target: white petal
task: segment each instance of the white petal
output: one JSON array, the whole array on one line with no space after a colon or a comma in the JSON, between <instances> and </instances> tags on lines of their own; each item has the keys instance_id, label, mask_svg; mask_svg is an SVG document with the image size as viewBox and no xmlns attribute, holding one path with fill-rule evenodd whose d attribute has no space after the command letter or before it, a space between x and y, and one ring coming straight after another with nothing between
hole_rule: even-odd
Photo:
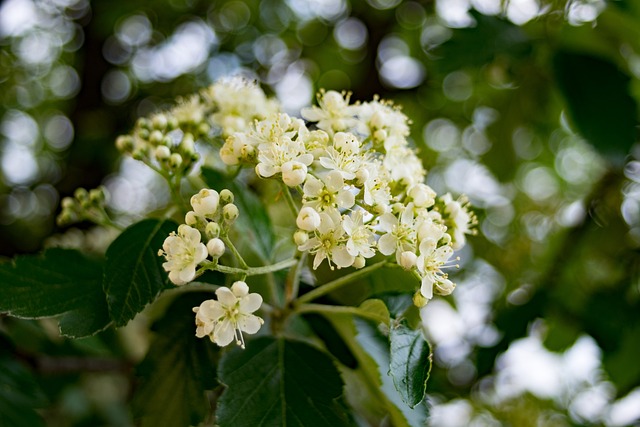
<instances>
[{"instance_id":1,"label":"white petal","mask_svg":"<svg viewBox=\"0 0 640 427\"><path fill-rule=\"evenodd\" d=\"M343 190L338 193L337 202L338 206L345 209L351 208L355 203L355 195L349 191L347 190Z\"/></svg>"},{"instance_id":2,"label":"white petal","mask_svg":"<svg viewBox=\"0 0 640 427\"><path fill-rule=\"evenodd\" d=\"M254 315L247 315L241 316L238 320L238 326L240 330L249 334L255 334L259 330L262 325L261 319Z\"/></svg>"},{"instance_id":3,"label":"white petal","mask_svg":"<svg viewBox=\"0 0 640 427\"><path fill-rule=\"evenodd\" d=\"M271 165L268 165L264 163L259 163L256 167L256 171L258 175L265 178L270 177L279 172L278 168L275 167Z\"/></svg>"},{"instance_id":4,"label":"white petal","mask_svg":"<svg viewBox=\"0 0 640 427\"><path fill-rule=\"evenodd\" d=\"M309 196L317 196L323 190L324 186L322 182L313 176L309 175L306 180L303 189L304 195Z\"/></svg>"},{"instance_id":5,"label":"white petal","mask_svg":"<svg viewBox=\"0 0 640 427\"><path fill-rule=\"evenodd\" d=\"M225 320L216 324L213 332L214 342L220 346L225 346L229 344L233 341L235 336L234 330L234 326L229 320Z\"/></svg>"},{"instance_id":6,"label":"white petal","mask_svg":"<svg viewBox=\"0 0 640 427\"><path fill-rule=\"evenodd\" d=\"M345 247L338 247L332 251L332 259L338 266L343 268L350 267L354 262L355 258L353 255L349 254Z\"/></svg>"},{"instance_id":7,"label":"white petal","mask_svg":"<svg viewBox=\"0 0 640 427\"><path fill-rule=\"evenodd\" d=\"M387 233L380 237L378 243L378 247L380 251L383 255L388 256L395 252L396 248L396 243L397 239L391 233Z\"/></svg>"},{"instance_id":8,"label":"white petal","mask_svg":"<svg viewBox=\"0 0 640 427\"><path fill-rule=\"evenodd\" d=\"M215 292L219 302L224 306L229 307L234 306L238 299L229 288L225 287L220 287Z\"/></svg>"},{"instance_id":9,"label":"white petal","mask_svg":"<svg viewBox=\"0 0 640 427\"><path fill-rule=\"evenodd\" d=\"M195 270L195 264L192 264L187 266L183 269L178 272L179 279L186 283L192 281L195 277L196 268Z\"/></svg>"},{"instance_id":10,"label":"white petal","mask_svg":"<svg viewBox=\"0 0 640 427\"><path fill-rule=\"evenodd\" d=\"M194 260L195 264L198 264L206 259L208 255L208 251L206 245L203 243L199 243L197 247L196 246L196 251L194 255Z\"/></svg>"},{"instance_id":11,"label":"white petal","mask_svg":"<svg viewBox=\"0 0 640 427\"><path fill-rule=\"evenodd\" d=\"M336 171L331 171L325 179L326 186L329 191L334 192L342 189L344 185L344 181L340 172Z\"/></svg>"},{"instance_id":12,"label":"white petal","mask_svg":"<svg viewBox=\"0 0 640 427\"><path fill-rule=\"evenodd\" d=\"M433 297L433 282L430 278L429 276L425 276L422 280L420 292L425 298L430 299Z\"/></svg>"},{"instance_id":13,"label":"white petal","mask_svg":"<svg viewBox=\"0 0 640 427\"><path fill-rule=\"evenodd\" d=\"M260 294L256 293L252 293L247 295L240 300L239 308L240 312L245 313L252 313L259 309L262 304L263 300Z\"/></svg>"}]
</instances>

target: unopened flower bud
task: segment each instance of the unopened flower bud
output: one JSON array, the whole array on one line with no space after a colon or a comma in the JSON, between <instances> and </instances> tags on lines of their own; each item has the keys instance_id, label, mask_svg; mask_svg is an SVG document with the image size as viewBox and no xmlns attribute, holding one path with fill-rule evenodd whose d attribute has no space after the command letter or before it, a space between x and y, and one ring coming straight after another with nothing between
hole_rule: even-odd
<instances>
[{"instance_id":1,"label":"unopened flower bud","mask_svg":"<svg viewBox=\"0 0 640 427\"><path fill-rule=\"evenodd\" d=\"M220 257L224 254L225 250L225 244L221 239L217 238L212 238L214 239L209 240L206 246L209 254L212 258L216 259Z\"/></svg>"},{"instance_id":2,"label":"unopened flower bud","mask_svg":"<svg viewBox=\"0 0 640 427\"><path fill-rule=\"evenodd\" d=\"M413 298L413 302L416 307L421 308L425 306L426 306L429 301L429 299L428 299L422 295L420 291L418 291L414 294Z\"/></svg>"},{"instance_id":3,"label":"unopened flower bud","mask_svg":"<svg viewBox=\"0 0 640 427\"><path fill-rule=\"evenodd\" d=\"M177 153L173 153L170 157L169 159L169 163L171 167L175 169L179 168L182 164L183 160L181 155Z\"/></svg>"},{"instance_id":4,"label":"unopened flower bud","mask_svg":"<svg viewBox=\"0 0 640 427\"><path fill-rule=\"evenodd\" d=\"M294 187L301 184L305 181L307 174L307 166L300 162L294 161L288 161L283 164L281 168L282 175L282 179L285 184L290 187Z\"/></svg>"},{"instance_id":5,"label":"unopened flower bud","mask_svg":"<svg viewBox=\"0 0 640 427\"><path fill-rule=\"evenodd\" d=\"M320 226L321 220L320 216L316 210L311 207L307 206L302 208L299 213L296 220L296 225L301 229L307 231L312 231L316 229Z\"/></svg>"},{"instance_id":6,"label":"unopened flower bud","mask_svg":"<svg viewBox=\"0 0 640 427\"><path fill-rule=\"evenodd\" d=\"M302 230L297 230L294 234L293 239L296 245L300 246L304 244L308 241L308 233Z\"/></svg>"},{"instance_id":7,"label":"unopened flower bud","mask_svg":"<svg viewBox=\"0 0 640 427\"><path fill-rule=\"evenodd\" d=\"M432 188L425 184L420 183L413 186L409 189L408 194L413 200L415 206L419 208L426 208L434 205L435 201L436 193Z\"/></svg>"},{"instance_id":8,"label":"unopened flower bud","mask_svg":"<svg viewBox=\"0 0 640 427\"><path fill-rule=\"evenodd\" d=\"M66 197L62 199L61 204L62 208L65 210L74 210L76 207L76 202L74 198L70 197Z\"/></svg>"},{"instance_id":9,"label":"unopened flower bud","mask_svg":"<svg viewBox=\"0 0 640 427\"><path fill-rule=\"evenodd\" d=\"M180 144L180 147L183 153L186 154L190 155L195 152L195 145L193 135L189 133L186 133L183 138Z\"/></svg>"},{"instance_id":10,"label":"unopened flower bud","mask_svg":"<svg viewBox=\"0 0 640 427\"><path fill-rule=\"evenodd\" d=\"M209 222L206 227L205 230L206 235L211 239L217 238L220 234L221 228L219 224L215 222Z\"/></svg>"},{"instance_id":11,"label":"unopened flower bud","mask_svg":"<svg viewBox=\"0 0 640 427\"><path fill-rule=\"evenodd\" d=\"M119 136L116 140L116 147L119 151L124 152L130 152L133 150L134 144L133 138L132 138L128 135L122 135L124 136Z\"/></svg>"},{"instance_id":12,"label":"unopened flower bud","mask_svg":"<svg viewBox=\"0 0 640 427\"><path fill-rule=\"evenodd\" d=\"M227 165L232 166L237 165L240 161L239 156L234 152L232 144L226 142L220 150L220 156L222 161Z\"/></svg>"},{"instance_id":13,"label":"unopened flower bud","mask_svg":"<svg viewBox=\"0 0 640 427\"><path fill-rule=\"evenodd\" d=\"M156 129L160 130L160 131L164 130L167 126L167 119L165 115L163 114L156 114L152 119L152 126Z\"/></svg>"},{"instance_id":14,"label":"unopened flower bud","mask_svg":"<svg viewBox=\"0 0 640 427\"><path fill-rule=\"evenodd\" d=\"M164 137L163 133L159 130L155 130L150 133L149 138L149 142L150 142L155 145L157 145L161 144Z\"/></svg>"},{"instance_id":15,"label":"unopened flower bud","mask_svg":"<svg viewBox=\"0 0 640 427\"><path fill-rule=\"evenodd\" d=\"M228 204L223 207L223 217L226 221L231 223L237 219L239 215L239 211L236 205L232 203Z\"/></svg>"},{"instance_id":16,"label":"unopened flower bud","mask_svg":"<svg viewBox=\"0 0 640 427\"><path fill-rule=\"evenodd\" d=\"M413 268L416 264L417 259L417 255L414 253L410 251L406 251L402 252L399 258L399 263L405 270L409 270Z\"/></svg>"},{"instance_id":17,"label":"unopened flower bud","mask_svg":"<svg viewBox=\"0 0 640 427\"><path fill-rule=\"evenodd\" d=\"M157 160L159 161L163 161L167 159L171 156L171 151L168 147L164 145L159 145L155 150L154 154Z\"/></svg>"},{"instance_id":18,"label":"unopened flower bud","mask_svg":"<svg viewBox=\"0 0 640 427\"><path fill-rule=\"evenodd\" d=\"M360 269L364 267L366 263L366 260L362 255L355 257L354 262L352 266L357 269Z\"/></svg>"},{"instance_id":19,"label":"unopened flower bud","mask_svg":"<svg viewBox=\"0 0 640 427\"><path fill-rule=\"evenodd\" d=\"M173 130L177 128L179 123L178 122L177 118L173 116L169 116L167 119L167 129L169 130Z\"/></svg>"},{"instance_id":20,"label":"unopened flower bud","mask_svg":"<svg viewBox=\"0 0 640 427\"><path fill-rule=\"evenodd\" d=\"M147 130L151 128L151 123L147 118L141 117L143 118L139 118L136 123L136 126L142 129L147 129Z\"/></svg>"},{"instance_id":21,"label":"unopened flower bud","mask_svg":"<svg viewBox=\"0 0 640 427\"><path fill-rule=\"evenodd\" d=\"M196 214L201 216L214 215L218 209L219 201L219 195L217 191L210 189L201 189L198 193L192 196L190 202L192 207Z\"/></svg>"},{"instance_id":22,"label":"unopened flower bud","mask_svg":"<svg viewBox=\"0 0 640 427\"><path fill-rule=\"evenodd\" d=\"M350 133L341 132L337 132L334 136L334 146L339 150L345 152L358 152L359 150L360 144L356 136Z\"/></svg>"},{"instance_id":23,"label":"unopened flower bud","mask_svg":"<svg viewBox=\"0 0 640 427\"><path fill-rule=\"evenodd\" d=\"M89 195L89 199L92 203L99 204L100 204L104 202L106 197L105 194L103 186L98 188L90 190Z\"/></svg>"},{"instance_id":24,"label":"unopened flower bud","mask_svg":"<svg viewBox=\"0 0 640 427\"><path fill-rule=\"evenodd\" d=\"M382 141L386 140L387 136L388 136L386 131L383 129L377 129L373 134L373 139L377 141Z\"/></svg>"},{"instance_id":25,"label":"unopened flower bud","mask_svg":"<svg viewBox=\"0 0 640 427\"><path fill-rule=\"evenodd\" d=\"M74 193L74 197L80 202L88 201L89 197L89 194L86 189L82 188L77 188Z\"/></svg>"},{"instance_id":26,"label":"unopened flower bud","mask_svg":"<svg viewBox=\"0 0 640 427\"><path fill-rule=\"evenodd\" d=\"M233 203L234 201L234 196L233 194L230 190L226 189L222 189L224 190L221 190L219 195L220 197L220 202L223 204Z\"/></svg>"},{"instance_id":27,"label":"unopened flower bud","mask_svg":"<svg viewBox=\"0 0 640 427\"><path fill-rule=\"evenodd\" d=\"M185 218L185 223L190 226L194 226L197 222L198 221L196 213L194 211L190 211L186 213Z\"/></svg>"},{"instance_id":28,"label":"unopened flower bud","mask_svg":"<svg viewBox=\"0 0 640 427\"><path fill-rule=\"evenodd\" d=\"M197 132L201 135L207 135L209 132L210 128L209 124L203 122L198 125Z\"/></svg>"},{"instance_id":29,"label":"unopened flower bud","mask_svg":"<svg viewBox=\"0 0 640 427\"><path fill-rule=\"evenodd\" d=\"M144 140L148 140L150 136L150 132L148 129L144 128L145 129L138 129L136 132L136 133L138 137Z\"/></svg>"}]
</instances>

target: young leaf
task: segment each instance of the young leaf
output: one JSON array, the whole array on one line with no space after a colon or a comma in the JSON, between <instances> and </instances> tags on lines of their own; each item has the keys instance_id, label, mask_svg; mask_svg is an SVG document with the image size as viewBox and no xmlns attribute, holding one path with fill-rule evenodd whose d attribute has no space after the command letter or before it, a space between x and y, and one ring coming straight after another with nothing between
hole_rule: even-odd
<instances>
[{"instance_id":1,"label":"young leaf","mask_svg":"<svg viewBox=\"0 0 640 427\"><path fill-rule=\"evenodd\" d=\"M104 271L104 287L111 317L117 326L122 326L126 324L149 303L153 301L159 293L167 284L167 275L162 267L163 259L157 254L168 234L177 228L176 224L169 220L146 219L127 228L109 247L106 254L106 263Z\"/></svg>"},{"instance_id":2,"label":"young leaf","mask_svg":"<svg viewBox=\"0 0 640 427\"><path fill-rule=\"evenodd\" d=\"M234 202L238 207L240 214L238 221L237 229L247 233L247 240L252 246L252 247L263 259L268 260L272 258L275 239L272 225L265 206L259 198L247 187L238 181L230 179L226 176L214 169L202 167L202 175L205 181L212 189L221 190L226 187L233 192L235 197Z\"/></svg>"},{"instance_id":3,"label":"young leaf","mask_svg":"<svg viewBox=\"0 0 640 427\"><path fill-rule=\"evenodd\" d=\"M390 368L389 372L393 379L394 385L402 397L403 401L413 408L424 400L426 392L426 386L432 364L430 347L419 330L413 330L407 327L404 322L390 329Z\"/></svg>"},{"instance_id":4,"label":"young leaf","mask_svg":"<svg viewBox=\"0 0 640 427\"><path fill-rule=\"evenodd\" d=\"M91 335L105 328L110 322L105 297L102 288L102 263L87 258L77 251L73 250L53 248L40 255L19 256L14 261L0 264L0 310L16 317L37 318L64 314L60 320L61 333L73 337L79 337Z\"/></svg>"},{"instance_id":5,"label":"young leaf","mask_svg":"<svg viewBox=\"0 0 640 427\"><path fill-rule=\"evenodd\" d=\"M295 426L334 427L351 425L345 409L340 403L343 383L337 370L328 355L302 342L265 337L250 341L245 350L237 348L227 353L221 361L219 372L220 381L227 386L218 403L217 422L222 427L250 426L254 427L269 426Z\"/></svg>"},{"instance_id":6,"label":"young leaf","mask_svg":"<svg viewBox=\"0 0 640 427\"><path fill-rule=\"evenodd\" d=\"M142 377L141 384L134 397L133 408L136 418L141 419L141 427L152 426L181 427L189 425L197 425L209 414L210 406L205 391L216 387L216 365L218 354L218 347L207 339L200 339L195 336L194 314L191 309L203 301L211 298L211 293L198 293L181 294L170 306L162 318L152 326L155 336L146 356L137 369L137 374Z\"/></svg>"}]
</instances>

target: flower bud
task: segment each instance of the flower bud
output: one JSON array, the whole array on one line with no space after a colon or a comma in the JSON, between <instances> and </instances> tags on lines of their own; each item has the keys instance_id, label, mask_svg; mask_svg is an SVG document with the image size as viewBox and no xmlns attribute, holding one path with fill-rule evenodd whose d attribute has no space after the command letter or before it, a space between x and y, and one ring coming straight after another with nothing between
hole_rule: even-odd
<instances>
[{"instance_id":1,"label":"flower bud","mask_svg":"<svg viewBox=\"0 0 640 427\"><path fill-rule=\"evenodd\" d=\"M90 190L89 195L89 199L92 203L96 204L100 204L104 202L106 197L104 187L98 187L98 188Z\"/></svg>"},{"instance_id":2,"label":"flower bud","mask_svg":"<svg viewBox=\"0 0 640 427\"><path fill-rule=\"evenodd\" d=\"M182 164L183 160L181 155L177 153L173 153L170 157L169 159L169 163L172 168L175 169L179 168Z\"/></svg>"},{"instance_id":3,"label":"flower bud","mask_svg":"<svg viewBox=\"0 0 640 427\"><path fill-rule=\"evenodd\" d=\"M341 132L337 132L334 136L334 141L333 139L334 147L337 149L344 152L358 152L359 150L360 144L357 138L353 134L349 133Z\"/></svg>"},{"instance_id":4,"label":"flower bud","mask_svg":"<svg viewBox=\"0 0 640 427\"><path fill-rule=\"evenodd\" d=\"M206 246L209 254L212 258L216 259L220 257L224 254L225 250L225 246L223 241L218 238L214 238L209 240Z\"/></svg>"},{"instance_id":5,"label":"flower bud","mask_svg":"<svg viewBox=\"0 0 640 427\"><path fill-rule=\"evenodd\" d=\"M357 269L360 269L364 267L366 263L366 259L362 256L356 256L354 260L353 267Z\"/></svg>"},{"instance_id":6,"label":"flower bud","mask_svg":"<svg viewBox=\"0 0 640 427\"><path fill-rule=\"evenodd\" d=\"M307 174L307 166L300 162L294 161L288 161L283 164L281 168L282 175L282 179L285 184L290 187L294 187L301 184L305 181Z\"/></svg>"},{"instance_id":7,"label":"flower bud","mask_svg":"<svg viewBox=\"0 0 640 427\"><path fill-rule=\"evenodd\" d=\"M233 203L234 201L234 196L233 194L230 190L226 189L222 189L220 193L220 202L223 204Z\"/></svg>"},{"instance_id":8,"label":"flower bud","mask_svg":"<svg viewBox=\"0 0 640 427\"><path fill-rule=\"evenodd\" d=\"M171 155L171 151L168 147L164 145L161 145L156 148L154 153L155 157L158 161L163 161L168 159Z\"/></svg>"},{"instance_id":9,"label":"flower bud","mask_svg":"<svg viewBox=\"0 0 640 427\"><path fill-rule=\"evenodd\" d=\"M201 189L198 193L192 196L190 200L191 205L196 214L202 216L214 215L218 209L219 201L219 195L217 191L210 189Z\"/></svg>"},{"instance_id":10,"label":"flower bud","mask_svg":"<svg viewBox=\"0 0 640 427\"><path fill-rule=\"evenodd\" d=\"M408 194L413 200L415 206L419 208L426 208L434 205L435 201L436 194L434 190L430 187L425 184L420 183L413 186L409 189Z\"/></svg>"},{"instance_id":11,"label":"flower bud","mask_svg":"<svg viewBox=\"0 0 640 427\"><path fill-rule=\"evenodd\" d=\"M296 220L296 225L301 229L307 231L312 231L316 229L320 226L321 220L320 216L316 210L312 208L307 206L302 208L299 213Z\"/></svg>"},{"instance_id":12,"label":"flower bud","mask_svg":"<svg viewBox=\"0 0 640 427\"><path fill-rule=\"evenodd\" d=\"M152 119L152 124L153 128L154 128L161 131L164 130L167 126L167 119L165 115L163 114L156 114Z\"/></svg>"},{"instance_id":13,"label":"flower bud","mask_svg":"<svg viewBox=\"0 0 640 427\"><path fill-rule=\"evenodd\" d=\"M150 142L155 145L157 145L161 144L164 137L163 133L159 130L155 130L150 133L149 138L149 142Z\"/></svg>"},{"instance_id":14,"label":"flower bud","mask_svg":"<svg viewBox=\"0 0 640 427\"><path fill-rule=\"evenodd\" d=\"M208 237L212 239L219 237L221 229L220 225L218 223L214 222L210 222L206 224L205 232L207 236Z\"/></svg>"},{"instance_id":15,"label":"flower bud","mask_svg":"<svg viewBox=\"0 0 640 427\"><path fill-rule=\"evenodd\" d=\"M143 129L149 130L151 127L151 123L147 118L141 117L143 118L139 118L136 122L136 127Z\"/></svg>"},{"instance_id":16,"label":"flower bud","mask_svg":"<svg viewBox=\"0 0 640 427\"><path fill-rule=\"evenodd\" d=\"M308 233L302 230L297 230L294 234L293 239L296 245L300 246L304 244L308 241Z\"/></svg>"},{"instance_id":17,"label":"flower bud","mask_svg":"<svg viewBox=\"0 0 640 427\"><path fill-rule=\"evenodd\" d=\"M413 298L413 302L416 307L421 308L425 306L426 306L429 301L429 299L423 296L420 291L418 291L414 294Z\"/></svg>"},{"instance_id":18,"label":"flower bud","mask_svg":"<svg viewBox=\"0 0 640 427\"><path fill-rule=\"evenodd\" d=\"M387 132L383 129L377 129L373 134L373 139L377 141L382 141L386 140L387 136Z\"/></svg>"},{"instance_id":19,"label":"flower bud","mask_svg":"<svg viewBox=\"0 0 640 427\"><path fill-rule=\"evenodd\" d=\"M190 211L186 213L185 218L185 223L190 226L194 226L197 222L198 220L196 215L194 211Z\"/></svg>"},{"instance_id":20,"label":"flower bud","mask_svg":"<svg viewBox=\"0 0 640 427\"><path fill-rule=\"evenodd\" d=\"M225 143L220 150L220 155L221 159L226 165L233 166L239 164L240 160L238 154L237 156L233 149L233 145L229 143L229 139Z\"/></svg>"},{"instance_id":21,"label":"flower bud","mask_svg":"<svg viewBox=\"0 0 640 427\"><path fill-rule=\"evenodd\" d=\"M86 189L82 188L77 188L74 193L74 197L81 203L89 200L89 194Z\"/></svg>"},{"instance_id":22,"label":"flower bud","mask_svg":"<svg viewBox=\"0 0 640 427\"><path fill-rule=\"evenodd\" d=\"M402 252L399 258L399 263L405 270L409 270L413 268L416 264L417 259L417 255L414 253L410 251L406 251Z\"/></svg>"},{"instance_id":23,"label":"flower bud","mask_svg":"<svg viewBox=\"0 0 640 427\"><path fill-rule=\"evenodd\" d=\"M193 135L189 133L186 133L183 138L180 144L180 147L182 151L185 155L189 155L189 156L195 152L195 145Z\"/></svg>"},{"instance_id":24,"label":"flower bud","mask_svg":"<svg viewBox=\"0 0 640 427\"><path fill-rule=\"evenodd\" d=\"M74 198L70 197L66 197L62 199L61 204L63 210L75 210L76 208L76 202Z\"/></svg>"},{"instance_id":25,"label":"flower bud","mask_svg":"<svg viewBox=\"0 0 640 427\"><path fill-rule=\"evenodd\" d=\"M119 151L124 152L130 152L132 151L134 146L134 142L132 137L128 135L122 135L124 136L119 136L116 140L116 147Z\"/></svg>"},{"instance_id":26,"label":"flower bud","mask_svg":"<svg viewBox=\"0 0 640 427\"><path fill-rule=\"evenodd\" d=\"M236 205L232 203L228 204L223 207L223 217L226 221L230 223L234 221L238 218L239 214L239 211Z\"/></svg>"}]
</instances>

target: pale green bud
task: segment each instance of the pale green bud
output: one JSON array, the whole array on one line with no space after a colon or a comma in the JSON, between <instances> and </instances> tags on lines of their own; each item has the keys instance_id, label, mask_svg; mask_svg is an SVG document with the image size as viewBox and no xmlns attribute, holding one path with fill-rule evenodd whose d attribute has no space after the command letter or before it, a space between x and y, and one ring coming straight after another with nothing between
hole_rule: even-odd
<instances>
[{"instance_id":1,"label":"pale green bud","mask_svg":"<svg viewBox=\"0 0 640 427\"><path fill-rule=\"evenodd\" d=\"M429 299L423 296L420 291L418 291L414 294L413 298L413 302L416 307L421 308L425 306L426 306L429 301Z\"/></svg>"},{"instance_id":2,"label":"pale green bud","mask_svg":"<svg viewBox=\"0 0 640 427\"><path fill-rule=\"evenodd\" d=\"M157 160L161 162L162 161L167 160L171 155L171 151L168 146L163 145L161 145L156 148L154 153Z\"/></svg>"},{"instance_id":3,"label":"pale green bud","mask_svg":"<svg viewBox=\"0 0 640 427\"><path fill-rule=\"evenodd\" d=\"M175 169L179 168L182 164L183 163L183 159L181 155L177 153L172 153L169 159L169 163L172 168Z\"/></svg>"},{"instance_id":4,"label":"pale green bud","mask_svg":"<svg viewBox=\"0 0 640 427\"><path fill-rule=\"evenodd\" d=\"M353 267L357 269L360 269L364 267L366 263L366 259L362 256L356 256L354 260Z\"/></svg>"},{"instance_id":5,"label":"pale green bud","mask_svg":"<svg viewBox=\"0 0 640 427\"><path fill-rule=\"evenodd\" d=\"M165 115L163 114L159 114L155 116L154 116L152 120L152 124L154 128L162 131L163 130L167 127L167 119Z\"/></svg>"},{"instance_id":6,"label":"pale green bud","mask_svg":"<svg viewBox=\"0 0 640 427\"><path fill-rule=\"evenodd\" d=\"M231 223L237 219L239 215L239 211L236 205L232 203L231 203L224 206L222 211L223 213L223 217L227 222Z\"/></svg>"},{"instance_id":7,"label":"pale green bud","mask_svg":"<svg viewBox=\"0 0 640 427\"><path fill-rule=\"evenodd\" d=\"M225 247L224 243L221 239L217 238L213 238L208 242L206 246L209 254L213 259L217 259L223 255L225 251Z\"/></svg>"},{"instance_id":8,"label":"pale green bud","mask_svg":"<svg viewBox=\"0 0 640 427\"><path fill-rule=\"evenodd\" d=\"M297 230L294 234L293 239L296 245L300 246L307 242L309 237L308 238L308 233L302 230Z\"/></svg>"},{"instance_id":9,"label":"pale green bud","mask_svg":"<svg viewBox=\"0 0 640 427\"><path fill-rule=\"evenodd\" d=\"M220 225L218 223L214 222L209 222L206 227L205 230L207 237L211 238L211 239L219 237L221 229Z\"/></svg>"},{"instance_id":10,"label":"pale green bud","mask_svg":"<svg viewBox=\"0 0 640 427\"><path fill-rule=\"evenodd\" d=\"M230 190L226 189L222 189L220 193L220 200L222 204L226 204L233 203L234 201L234 197L233 193Z\"/></svg>"},{"instance_id":11,"label":"pale green bud","mask_svg":"<svg viewBox=\"0 0 640 427\"><path fill-rule=\"evenodd\" d=\"M164 136L162 132L158 130L155 130L150 133L149 138L149 142L150 142L155 145L159 145L163 142Z\"/></svg>"}]
</instances>

